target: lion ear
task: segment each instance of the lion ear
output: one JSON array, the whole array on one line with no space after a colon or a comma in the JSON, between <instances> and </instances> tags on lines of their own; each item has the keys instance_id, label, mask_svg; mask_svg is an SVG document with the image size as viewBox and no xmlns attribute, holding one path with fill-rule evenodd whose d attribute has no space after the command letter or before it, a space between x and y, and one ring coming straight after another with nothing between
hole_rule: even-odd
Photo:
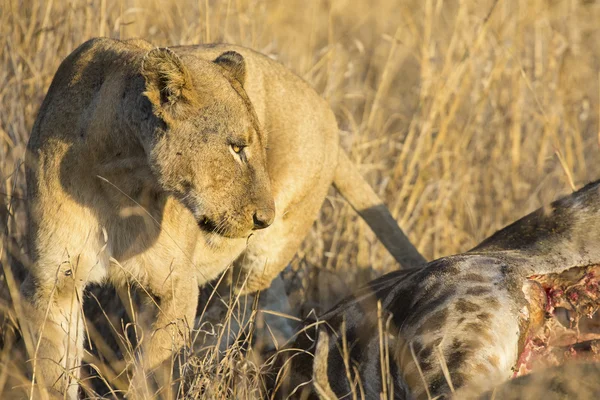
<instances>
[{"instance_id":1,"label":"lion ear","mask_svg":"<svg viewBox=\"0 0 600 400\"><path fill-rule=\"evenodd\" d=\"M243 86L245 82L246 70L245 61L242 55L234 51L228 51L218 56L214 61L218 65L226 70Z\"/></svg>"},{"instance_id":2,"label":"lion ear","mask_svg":"<svg viewBox=\"0 0 600 400\"><path fill-rule=\"evenodd\" d=\"M182 102L190 103L195 99L193 86L191 76L181 59L171 50L167 48L155 48L147 53L143 60L141 71L146 83L146 89L144 94L157 109L168 109Z\"/></svg>"}]
</instances>

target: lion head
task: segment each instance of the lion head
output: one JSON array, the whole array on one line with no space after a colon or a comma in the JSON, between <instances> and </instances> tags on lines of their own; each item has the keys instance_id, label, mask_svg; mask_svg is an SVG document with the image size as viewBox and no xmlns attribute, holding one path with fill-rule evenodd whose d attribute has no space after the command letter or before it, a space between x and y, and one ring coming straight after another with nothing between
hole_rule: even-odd
<instances>
[{"instance_id":1,"label":"lion head","mask_svg":"<svg viewBox=\"0 0 600 400\"><path fill-rule=\"evenodd\" d=\"M189 56L180 56L165 47L148 51L143 60L141 70L145 85L140 107L144 108L145 119L140 134L150 167L161 189L172 194L190 210L201 229L208 233L234 238L247 237L252 230L265 228L272 223L275 215L275 208L266 166L266 136L262 133L254 110L243 88L245 77L245 62L241 55L233 51L224 53L212 62Z\"/></svg>"}]
</instances>

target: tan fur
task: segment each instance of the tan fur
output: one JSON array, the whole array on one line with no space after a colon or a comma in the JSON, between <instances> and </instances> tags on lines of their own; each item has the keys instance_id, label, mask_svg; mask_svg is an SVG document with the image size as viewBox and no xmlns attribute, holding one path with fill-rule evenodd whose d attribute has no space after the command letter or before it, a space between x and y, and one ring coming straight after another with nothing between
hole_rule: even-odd
<instances>
[{"instance_id":1,"label":"tan fur","mask_svg":"<svg viewBox=\"0 0 600 400\"><path fill-rule=\"evenodd\" d=\"M338 132L335 119L327 104L306 83L274 61L248 49L232 46L192 46L155 49L141 39L127 42L95 38L81 45L62 63L42 105L28 145L27 170L31 246L33 265L22 290L29 306L27 317L32 335L41 339L35 362L37 374L48 385L75 398L83 343L82 297L86 284L108 280L117 285L134 282L158 300L159 309L153 331L143 342L143 359L147 368L154 367L181 346L194 319L199 287L214 279L236 261L239 290L250 292L265 288L290 260L311 226L333 180L345 175L335 168L346 156L338 152ZM353 169L356 190L343 184L345 195L362 201L352 203L357 209L372 208L371 214L388 223L384 233L401 238L402 233L367 184ZM413 261L422 260L415 250ZM344 162L344 171L353 166Z\"/></svg>"},{"instance_id":2,"label":"tan fur","mask_svg":"<svg viewBox=\"0 0 600 400\"><path fill-rule=\"evenodd\" d=\"M385 206L339 147L339 132L336 120L328 104L304 81L280 64L252 50L232 45L178 46L171 48L179 54L191 54L207 60L213 59L224 52L232 50L242 55L246 62L246 78L244 88L255 109L263 132L268 132L267 165L276 206L277 215L272 226L252 236L245 251L235 264L234 282L245 294L267 288L273 279L291 260L316 218L329 188L333 184L363 218L394 257L404 267L416 266L426 262L404 234Z\"/></svg>"}]
</instances>

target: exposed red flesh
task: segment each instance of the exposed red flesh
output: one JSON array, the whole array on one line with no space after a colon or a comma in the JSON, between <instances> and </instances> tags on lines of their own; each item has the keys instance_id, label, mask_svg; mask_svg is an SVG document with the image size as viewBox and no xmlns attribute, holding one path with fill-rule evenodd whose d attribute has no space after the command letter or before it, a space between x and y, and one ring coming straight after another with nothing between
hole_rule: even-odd
<instances>
[{"instance_id":1,"label":"exposed red flesh","mask_svg":"<svg viewBox=\"0 0 600 400\"><path fill-rule=\"evenodd\" d=\"M521 376L536 369L560 364L568 360L584 358L589 361L600 361L600 313L596 313L600 305L600 264L591 266L572 268L560 274L534 275L529 277L530 281L539 283L545 292L545 301L528 294L532 291L524 285L524 291L529 302L527 318L530 324L527 330L520 334L525 335L523 348L514 370L514 376ZM545 312L545 318L534 318L542 312ZM590 344L582 347L583 343Z\"/></svg>"}]
</instances>

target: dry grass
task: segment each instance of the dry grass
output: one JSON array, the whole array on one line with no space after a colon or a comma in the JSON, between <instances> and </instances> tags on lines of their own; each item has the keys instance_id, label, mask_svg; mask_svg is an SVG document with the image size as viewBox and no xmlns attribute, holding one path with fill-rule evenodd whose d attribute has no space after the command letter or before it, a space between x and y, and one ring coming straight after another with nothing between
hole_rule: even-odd
<instances>
[{"instance_id":1,"label":"dry grass","mask_svg":"<svg viewBox=\"0 0 600 400\"><path fill-rule=\"evenodd\" d=\"M157 45L229 42L244 45L272 55L310 82L330 103L338 118L343 144L416 245L428 259L467 250L501 226L584 183L600 177L598 137L600 30L600 4L587 0L474 0L454 1L432 0L197 0L166 1L156 0L0 0L0 225L3 267L16 264L25 257L24 175L21 160L36 113L58 65L67 54L85 40L96 35L119 38L142 37ZM393 260L348 206L332 191L315 226L293 262L292 299L297 309L326 308L353 287L395 267ZM214 395L226 393L227 382L215 378L223 370L256 370L260 366L239 353L235 356L204 363L195 378L216 384ZM0 303L4 315L0 331L6 344L15 325L13 304L6 300ZM238 398L254 397L259 383L248 378L237 394ZM9 352L3 351L0 390L6 390ZM7 299L9 276L1 276L2 299Z\"/></svg>"}]
</instances>

